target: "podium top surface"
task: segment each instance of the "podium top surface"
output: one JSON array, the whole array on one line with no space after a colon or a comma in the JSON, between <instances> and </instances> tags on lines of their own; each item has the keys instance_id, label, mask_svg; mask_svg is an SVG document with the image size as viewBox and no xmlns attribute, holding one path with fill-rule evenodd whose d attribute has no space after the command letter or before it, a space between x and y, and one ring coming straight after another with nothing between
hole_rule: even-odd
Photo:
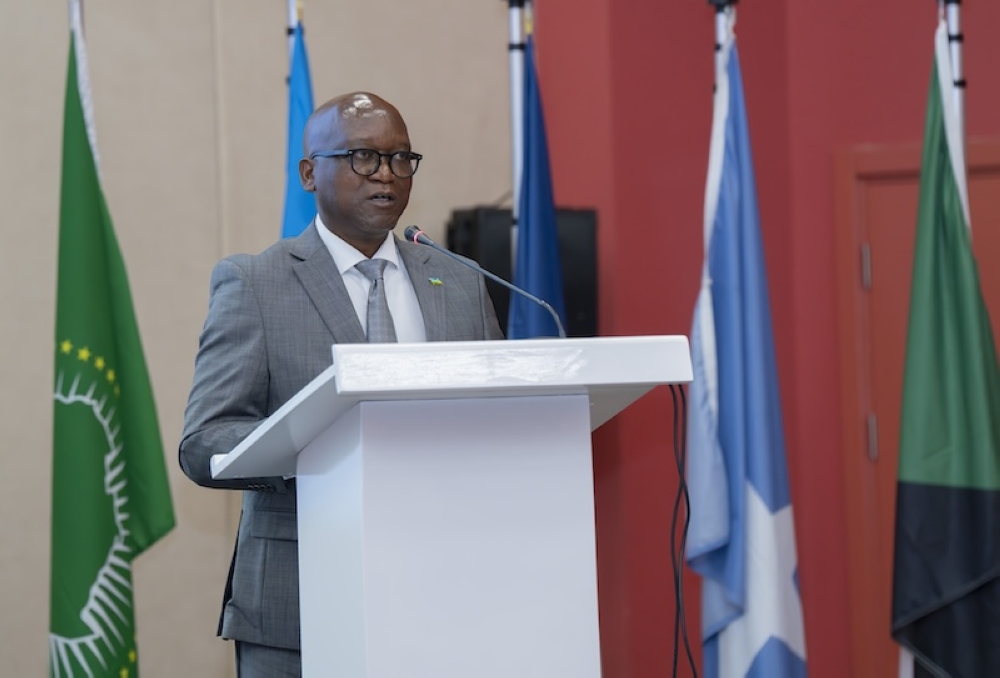
<instances>
[{"instance_id":1,"label":"podium top surface","mask_svg":"<svg viewBox=\"0 0 1000 678\"><path fill-rule=\"evenodd\" d=\"M297 454L344 413L362 401L507 397L587 394L590 398L592 431L657 385L691 382L692 372L688 340L683 336L631 336L590 338L332 345L333 364L263 422L231 452L212 457L212 475L217 478L294 475Z\"/></svg>"}]
</instances>

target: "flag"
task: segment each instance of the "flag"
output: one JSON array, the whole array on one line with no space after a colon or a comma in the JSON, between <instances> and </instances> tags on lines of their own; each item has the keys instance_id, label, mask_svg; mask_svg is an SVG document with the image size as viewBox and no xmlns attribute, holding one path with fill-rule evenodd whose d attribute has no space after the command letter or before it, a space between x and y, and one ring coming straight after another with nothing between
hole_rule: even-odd
<instances>
[{"instance_id":1,"label":"flag","mask_svg":"<svg viewBox=\"0 0 1000 678\"><path fill-rule=\"evenodd\" d=\"M298 167L302 154L305 125L314 108L309 67L304 38L304 30L300 20L294 28L289 81L288 131L286 167L286 189L282 233L282 237L288 237L300 234L312 221L316 214L316 207L313 193L305 191L302 187L299 177Z\"/></svg>"},{"instance_id":2,"label":"flag","mask_svg":"<svg viewBox=\"0 0 1000 678\"><path fill-rule=\"evenodd\" d=\"M927 109L903 386L899 457L892 622L893 637L916 657L917 675L988 676L1000 672L1000 376L995 345L971 246L963 144L948 53L947 30L943 20L936 33L936 56Z\"/></svg>"},{"instance_id":3,"label":"flag","mask_svg":"<svg viewBox=\"0 0 1000 678\"><path fill-rule=\"evenodd\" d=\"M61 191L55 358L50 606L50 674L55 677L82 676L117 678L138 676L131 569L131 561L175 525L158 424L123 263L99 181L90 120L86 62L77 2L70 2L73 19L66 90Z\"/></svg>"},{"instance_id":4,"label":"flag","mask_svg":"<svg viewBox=\"0 0 1000 678\"><path fill-rule=\"evenodd\" d=\"M749 137L737 51L731 30L719 59L705 209L706 255L692 329L693 379L688 423L690 526L686 550L689 565L703 577L702 602L704 674L707 678L806 676L804 627L797 578L797 558L766 274Z\"/></svg>"},{"instance_id":5,"label":"flag","mask_svg":"<svg viewBox=\"0 0 1000 678\"><path fill-rule=\"evenodd\" d=\"M540 90L534 66L534 41L529 31L524 54L524 75L523 156L520 199L518 205L518 230L513 284L551 304L565 326L564 298L556 224L556 216L550 172ZM518 294L510 294L507 336L512 339L560 335L557 326L551 315L541 306Z\"/></svg>"}]
</instances>

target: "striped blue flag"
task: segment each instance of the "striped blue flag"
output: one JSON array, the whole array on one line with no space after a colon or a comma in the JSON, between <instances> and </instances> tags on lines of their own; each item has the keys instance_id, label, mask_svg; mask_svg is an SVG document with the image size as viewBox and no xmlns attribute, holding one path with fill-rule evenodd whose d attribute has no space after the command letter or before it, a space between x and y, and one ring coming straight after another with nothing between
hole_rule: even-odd
<instances>
[{"instance_id":1,"label":"striped blue flag","mask_svg":"<svg viewBox=\"0 0 1000 678\"><path fill-rule=\"evenodd\" d=\"M564 298L556 224L556 217L540 91L534 64L534 39L529 33L525 51L524 78L524 149L518 219L517 249L514 267L514 284L547 302L554 308L565 326ZM560 335L555 321L545 309L520 295L511 293L507 329L507 337L513 339Z\"/></svg>"},{"instance_id":2,"label":"striped blue flag","mask_svg":"<svg viewBox=\"0 0 1000 678\"><path fill-rule=\"evenodd\" d=\"M719 60L705 209L706 256L692 330L693 380L690 391L688 480L691 502L691 519L687 550L689 565L703 577L702 614L705 677L710 678L774 678L806 676L805 641L797 572L797 560L767 283L748 128L735 40L731 30Z\"/></svg>"},{"instance_id":3,"label":"striped blue flag","mask_svg":"<svg viewBox=\"0 0 1000 678\"><path fill-rule=\"evenodd\" d=\"M300 234L316 215L315 200L313 194L304 190L299 179L298 164L302 157L303 135L306 123L314 108L309 67L302 25L300 21L295 27L289 80L288 136L286 170L286 190L282 231L282 238Z\"/></svg>"}]
</instances>

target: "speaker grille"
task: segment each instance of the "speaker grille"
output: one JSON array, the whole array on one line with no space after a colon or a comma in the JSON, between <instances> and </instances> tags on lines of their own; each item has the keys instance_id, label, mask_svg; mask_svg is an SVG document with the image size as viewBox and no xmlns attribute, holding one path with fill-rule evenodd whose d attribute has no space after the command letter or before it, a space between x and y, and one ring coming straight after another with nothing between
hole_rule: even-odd
<instances>
[{"instance_id":1,"label":"speaker grille","mask_svg":"<svg viewBox=\"0 0 1000 678\"><path fill-rule=\"evenodd\" d=\"M597 298L596 212L592 210L574 209L558 209L556 219L566 310L566 331L569 336L580 337L597 336ZM510 210L490 207L474 207L453 211L447 227L447 247L453 251L473 259L486 269L507 280L511 280L511 236L512 215ZM487 280L487 286L494 303L502 329L506 332L510 291L495 282Z\"/></svg>"}]
</instances>

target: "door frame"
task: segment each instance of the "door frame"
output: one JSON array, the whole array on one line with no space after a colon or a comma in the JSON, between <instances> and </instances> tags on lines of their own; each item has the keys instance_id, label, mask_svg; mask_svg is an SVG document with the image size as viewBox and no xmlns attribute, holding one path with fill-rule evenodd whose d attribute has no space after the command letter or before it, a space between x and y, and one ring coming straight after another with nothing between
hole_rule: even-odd
<instances>
[{"instance_id":1,"label":"door frame","mask_svg":"<svg viewBox=\"0 0 1000 678\"><path fill-rule=\"evenodd\" d=\"M922 143L886 146L860 146L843 149L836 154L834 178L835 232L841 404L842 458L844 465L844 514L848 551L846 559L849 595L849 618L853 676L878 676L876 655L871 652L872 639L888 636L891 620L861 616L860 612L879 592L878 562L869 555L877 552L879 543L878 521L870 519L875 513L875 488L864 468L867 463L867 416L873 409L871 357L867 340L869 333L869 298L862 285L861 250L863 242L864 184L869 182L912 180L919 183ZM1000 173L1000 139L969 139L965 147L968 176L981 172Z\"/></svg>"}]
</instances>

